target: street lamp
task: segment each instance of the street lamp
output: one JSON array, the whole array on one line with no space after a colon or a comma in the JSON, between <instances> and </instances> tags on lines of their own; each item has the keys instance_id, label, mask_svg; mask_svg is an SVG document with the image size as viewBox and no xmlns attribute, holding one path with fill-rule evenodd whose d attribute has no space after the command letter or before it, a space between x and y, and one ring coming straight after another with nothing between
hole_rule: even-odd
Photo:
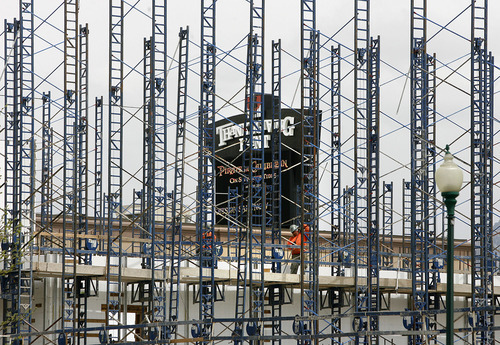
<instances>
[{"instance_id":1,"label":"street lamp","mask_svg":"<svg viewBox=\"0 0 500 345\"><path fill-rule=\"evenodd\" d=\"M453 293L454 289L453 285L454 269L454 214L456 202L456 198L459 194L463 181L463 172L453 161L453 157L449 151L449 145L447 145L443 163L436 171L435 176L436 184L442 195L447 209L448 228L447 249L447 280L446 303L446 345L453 345L454 318Z\"/></svg>"}]
</instances>

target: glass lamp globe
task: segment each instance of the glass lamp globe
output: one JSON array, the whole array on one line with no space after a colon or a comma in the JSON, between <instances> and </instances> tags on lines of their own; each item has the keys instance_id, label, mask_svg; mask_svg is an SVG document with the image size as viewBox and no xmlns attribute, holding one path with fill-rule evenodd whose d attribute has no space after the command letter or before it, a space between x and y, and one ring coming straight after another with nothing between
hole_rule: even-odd
<instances>
[{"instance_id":1,"label":"glass lamp globe","mask_svg":"<svg viewBox=\"0 0 500 345\"><path fill-rule=\"evenodd\" d=\"M453 157L449 151L449 147L447 145L443 164L436 170L435 177L436 183L438 188L441 193L455 192L458 193L461 189L463 181L463 173L461 169L453 162Z\"/></svg>"}]
</instances>

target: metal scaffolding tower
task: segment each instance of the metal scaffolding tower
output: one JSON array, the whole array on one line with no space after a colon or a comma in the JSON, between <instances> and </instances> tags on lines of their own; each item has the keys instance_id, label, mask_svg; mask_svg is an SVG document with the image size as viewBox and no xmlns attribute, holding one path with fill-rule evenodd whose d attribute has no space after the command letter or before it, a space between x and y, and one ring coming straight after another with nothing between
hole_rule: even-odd
<instances>
[{"instance_id":1,"label":"metal scaffolding tower","mask_svg":"<svg viewBox=\"0 0 500 345\"><path fill-rule=\"evenodd\" d=\"M332 276L344 276L345 272L342 265L341 252L345 239L341 232L342 221L341 168L341 156L342 152L341 131L341 118L342 114L341 105L341 63L342 59L340 54L341 48L339 44L337 47L332 46L330 50L331 56L330 81L331 82L330 89L331 116L330 120L331 126L330 158L331 170L331 175L330 179L331 187L330 216L331 228L330 233L332 244L335 249L330 255L330 260L333 264L330 269ZM329 288L326 293L326 304L329 305L332 315L336 316L341 314L343 302L342 298L345 292L343 288ZM340 333L342 325L340 317L333 317L330 321L330 328L332 334ZM332 337L331 341L334 345L337 341Z\"/></svg>"},{"instance_id":2,"label":"metal scaffolding tower","mask_svg":"<svg viewBox=\"0 0 500 345\"><path fill-rule=\"evenodd\" d=\"M79 27L79 47L78 70L80 83L79 88L80 90L79 95L78 116L75 124L76 128L76 166L77 206L76 210L77 216L77 229L78 235L88 235L88 175L88 120L89 116L88 111L88 72L89 68L88 61L88 36L89 32L88 25ZM86 265L90 265L92 255L86 251L79 255L79 263ZM79 237L78 240L78 250L84 250L91 249L86 245L87 239Z\"/></svg>"},{"instance_id":3,"label":"metal scaffolding tower","mask_svg":"<svg viewBox=\"0 0 500 345\"><path fill-rule=\"evenodd\" d=\"M355 261L355 278L356 282L355 293L355 311L360 312L370 311L369 278L369 272L366 268L368 263L368 207L368 185L370 172L368 168L368 129L369 111L368 104L369 92L368 55L370 34L369 29L369 0L355 0L355 46L354 50L355 82L354 108L355 116L355 172L354 179L355 197L353 203L354 227L354 250L357 255ZM353 325L355 331L365 331L369 328L366 318L358 317ZM369 340L356 337L356 342L369 344Z\"/></svg>"},{"instance_id":4,"label":"metal scaffolding tower","mask_svg":"<svg viewBox=\"0 0 500 345\"><path fill-rule=\"evenodd\" d=\"M166 82L166 62L164 58L166 46L166 17L167 11L165 3L154 0L152 26L152 35L149 40L144 39L144 116L143 120L144 138L143 190L140 195L141 203L140 211L141 227L141 238L148 240L141 246L142 258L142 267L151 270L151 280L142 282L136 285L140 296L140 300L147 301L147 315L143 322L151 321L155 323L167 321L167 284L165 280L167 273L167 260L168 254L164 251L167 246L167 228L173 229L167 225L167 199L166 195L167 185L167 151ZM151 340L158 339L165 339L169 337L169 330L165 327L148 327L146 337Z\"/></svg>"},{"instance_id":5,"label":"metal scaffolding tower","mask_svg":"<svg viewBox=\"0 0 500 345\"><path fill-rule=\"evenodd\" d=\"M331 82L330 89L331 115L331 148L330 158L331 170L331 203L330 207L331 227L331 239L334 245L341 247L341 224L342 215L341 208L342 204L341 189L341 132L341 64L342 60L340 54L341 48L339 44L337 47L331 47L331 61L330 78ZM332 275L341 275L341 265L332 265L331 269ZM332 262L339 262L338 255L332 254L331 259Z\"/></svg>"},{"instance_id":6,"label":"metal scaffolding tower","mask_svg":"<svg viewBox=\"0 0 500 345\"><path fill-rule=\"evenodd\" d=\"M14 20L12 24L5 21L5 136L6 151L5 158L6 173L5 184L5 212L2 236L3 249L5 253L1 283L2 297L4 301L3 308L4 334L28 334L32 329L31 325L33 289L33 275L32 266L33 244L31 240L34 233L34 215L35 165L34 154L35 150L34 131L34 78L32 72L34 64L33 33L33 4L31 0L19 4L20 21ZM19 344L21 340L15 339L13 344ZM11 168L18 171L9 171ZM25 338L30 341L29 335Z\"/></svg>"},{"instance_id":7,"label":"metal scaffolding tower","mask_svg":"<svg viewBox=\"0 0 500 345\"><path fill-rule=\"evenodd\" d=\"M35 87L34 80L34 15L33 11L34 7L33 0L28 0L19 3L20 20L19 43L19 70L20 104L19 108L21 133L20 164L21 173L20 182L21 211L22 215L21 222L22 244L25 251L25 255L28 259L22 265L23 272L20 278L20 291L26 300L21 306L24 310L21 312L28 316L27 321L22 326L23 331L27 332L31 331L30 316L32 312L33 280L31 263L33 252L33 244L30 240L33 236L35 229L35 200L34 196L35 186L35 149L34 126L35 121L34 110L34 91Z\"/></svg>"},{"instance_id":8,"label":"metal scaffolding tower","mask_svg":"<svg viewBox=\"0 0 500 345\"><path fill-rule=\"evenodd\" d=\"M402 235L403 247L406 248L405 253L411 253L411 212L412 208L411 189L411 182L404 180L402 182L402 223L403 221L402 230ZM404 267L407 268L410 264L411 260L404 258ZM410 323L404 327L412 327L411 323ZM410 244L408 244L408 239L410 239Z\"/></svg>"},{"instance_id":9,"label":"metal scaffolding tower","mask_svg":"<svg viewBox=\"0 0 500 345\"><path fill-rule=\"evenodd\" d=\"M179 305L180 275L182 251L182 226L184 210L184 187L185 165L186 115L187 99L188 67L189 33L189 27L185 29L181 28L179 33L178 82L177 112L174 175L174 186L172 206L172 222L171 220L172 243L170 263L170 296L169 321L174 322L178 320L179 314ZM177 336L177 326L173 325L170 328L169 332L175 339Z\"/></svg>"},{"instance_id":10,"label":"metal scaffolding tower","mask_svg":"<svg viewBox=\"0 0 500 345\"><path fill-rule=\"evenodd\" d=\"M53 191L53 182L52 178L53 168L53 158L54 154L53 143L53 130L51 126L51 92L44 92L42 96L42 156L41 195L40 225L43 231L52 232ZM45 244L45 240L39 244L43 247Z\"/></svg>"},{"instance_id":11,"label":"metal scaffolding tower","mask_svg":"<svg viewBox=\"0 0 500 345\"><path fill-rule=\"evenodd\" d=\"M242 162L243 180L239 188L242 194L240 220L242 225L239 230L238 259L238 283L236 301L234 337L235 344L240 344L243 340L243 320L247 312L246 301L248 300L250 312L249 317L256 319L246 323L246 331L249 336L261 335L263 331L262 319L264 315L264 300L265 290L263 276L266 253L265 249L266 233L266 214L268 207L266 203L266 188L264 178L265 170L264 81L264 0L251 0L249 9L250 27L248 38L245 87L244 132L242 144ZM258 277L259 284L254 282L255 277ZM254 251L261 254L256 256Z\"/></svg>"},{"instance_id":12,"label":"metal scaffolding tower","mask_svg":"<svg viewBox=\"0 0 500 345\"><path fill-rule=\"evenodd\" d=\"M471 2L471 132L471 218L472 260L472 308L477 310L471 314L471 325L474 326L473 337L475 344L494 344L495 336L491 329L494 325L494 311L490 308L495 305L494 301L493 264L493 245L492 241L493 229L493 136L493 69L494 63L492 54L488 52L488 0Z\"/></svg>"},{"instance_id":13,"label":"metal scaffolding tower","mask_svg":"<svg viewBox=\"0 0 500 345\"><path fill-rule=\"evenodd\" d=\"M199 251L199 299L199 316L200 324L193 324L192 337L203 337L201 344L208 344L208 338L212 332L212 321L214 317L214 304L216 299L217 287L214 278L214 272L215 260L214 256L215 194L215 117L216 111L215 106L216 84L216 30L215 26L216 0L201 0L201 36L200 59L200 98L199 119L198 123L199 131L198 143L200 152L198 159L197 211L196 216L196 232ZM212 249L208 252L201 251L203 247Z\"/></svg>"},{"instance_id":14,"label":"metal scaffolding tower","mask_svg":"<svg viewBox=\"0 0 500 345\"><path fill-rule=\"evenodd\" d=\"M64 45L64 136L63 203L62 209L63 225L62 247L63 251L62 264L65 269L62 273L62 280L65 287L62 296L62 328L70 332L59 334L59 340L72 342L78 338L76 334L77 322L78 294L76 288L77 277L76 272L78 257L78 208L80 195L78 182L79 178L78 163L79 154L78 147L78 134L77 130L79 118L80 94L79 61L79 47L78 15L79 1L64 1L65 20L64 31L65 36Z\"/></svg>"},{"instance_id":15,"label":"metal scaffolding tower","mask_svg":"<svg viewBox=\"0 0 500 345\"><path fill-rule=\"evenodd\" d=\"M107 175L108 181L107 206L107 249L106 262L107 270L106 291L107 295L106 300L106 326L121 324L123 322L121 309L122 301L122 265L123 244L122 237L123 215L123 174L122 169L123 155L123 42L124 30L123 26L124 16L124 2L119 0L110 0L109 5L109 102L108 145L108 171ZM102 332L102 336L109 342L121 340L120 331L110 333Z\"/></svg>"},{"instance_id":16,"label":"metal scaffolding tower","mask_svg":"<svg viewBox=\"0 0 500 345\"><path fill-rule=\"evenodd\" d=\"M411 214L411 240L412 298L411 309L421 311L422 315L415 315L412 319L411 330L422 331L429 328L429 293L430 288L429 281L429 252L428 247L432 245L429 230L429 217L434 216L429 213L429 172L430 166L428 145L429 139L429 109L429 72L428 57L426 48L427 40L427 0L414 0L411 4L412 12L411 35L411 128L413 135L411 141ZM413 344L424 344L432 340L428 336L421 333L410 337L409 341Z\"/></svg>"},{"instance_id":17,"label":"metal scaffolding tower","mask_svg":"<svg viewBox=\"0 0 500 345\"><path fill-rule=\"evenodd\" d=\"M0 78L3 166L0 184L5 209L0 230L0 330L3 344L140 344L163 343L306 344L442 344L444 314L455 316L456 343L495 344L500 296L494 293L500 259L496 241L498 159L495 153L499 134L493 110L496 66L488 45L488 0L474 0L445 26L433 18L429 0L411 0L407 22L410 32L409 71L392 64L393 54L382 55L381 39L370 37L370 21L381 19L368 0L353 0L355 13L342 24L337 2L313 0L267 3L263 0L231 1L232 7L219 2L219 18L230 12L237 23L228 34L226 21L220 27L221 37L216 44L216 0L202 0L195 20L184 2L107 0L109 22L78 25L89 16L89 4L78 0L60 0L60 6L34 8L33 0L20 0L1 8L20 16L4 23ZM448 264L457 267L454 311L443 309L445 233L438 231L442 211L434 181L442 143L451 137L460 166L468 166L470 186L462 194L469 211L457 211L457 227L470 229L470 237L456 243L458 255ZM427 53L428 28L440 57L439 38L450 34L466 48L466 54L450 63ZM391 108L396 83L408 91L410 104L397 118ZM169 24L183 22L176 47L167 51L167 4L182 12L170 11ZM470 100L445 103L441 112L439 100L464 89L454 83L470 82ZM104 32L109 34L108 66L89 67L102 58L96 46ZM300 30L300 42L286 36L266 43L265 38L289 26ZM300 262L286 230L292 223L301 229ZM464 23L462 14L471 11L470 40L454 22ZM188 74L199 74L199 95L188 84ZM105 86L93 80L103 69L109 73ZM102 86L109 94L88 102ZM410 146L411 157L399 159L405 144ZM276 3L288 5L296 14L274 7ZM192 39L191 34L200 21L200 37ZM465 111L470 124L454 118ZM286 16L284 23L274 21L277 14ZM452 52L464 48L454 42ZM470 76L459 69L470 66ZM238 44L226 46L234 37Z\"/></svg>"},{"instance_id":18,"label":"metal scaffolding tower","mask_svg":"<svg viewBox=\"0 0 500 345\"><path fill-rule=\"evenodd\" d=\"M301 91L301 161L300 210L300 222L299 227L305 227L299 231L301 238L301 255L300 264L301 316L307 315L312 316L317 314L319 310L319 300L318 277L319 273L318 260L319 237L318 232L318 185L319 125L320 118L319 103L319 40L320 36L316 26L316 0L301 0L301 73L300 77ZM311 336L319 333L318 322L307 321L302 323L295 323L294 330L295 334ZM306 344L311 340L302 337L299 343Z\"/></svg>"},{"instance_id":19,"label":"metal scaffolding tower","mask_svg":"<svg viewBox=\"0 0 500 345\"><path fill-rule=\"evenodd\" d=\"M282 143L281 124L281 80L282 76L281 69L281 40L276 41L272 41L272 122L271 145L271 185L266 187L267 201L266 205L270 205L270 212L266 209L266 214L270 221L272 250L271 259L271 271L277 273L281 273L283 269L281 261L285 255L282 247L280 247L282 235L281 227L282 223L282 209L281 205L282 185L282 174L281 163L282 159L281 150ZM272 321L271 322L271 333L273 337L272 345L281 345L281 340L279 336L282 332L282 322L281 318L282 314L283 296L285 292L283 287L278 285L267 286L268 304L271 310Z\"/></svg>"},{"instance_id":20,"label":"metal scaffolding tower","mask_svg":"<svg viewBox=\"0 0 500 345\"><path fill-rule=\"evenodd\" d=\"M265 130L264 97L264 46L265 0L250 0L250 24L245 97L246 105L245 113L247 117L246 122L249 126L247 146L247 152L244 152L243 167L249 167L247 187L248 191L248 202L246 206L249 251L248 256L250 265L249 276L249 285L251 293L249 297L250 311L250 317L258 319L258 321L250 321L246 327L248 335L261 335L264 330L262 322L264 315L264 296L265 292L264 269L266 254L265 246L266 238L266 215L268 207L266 203L265 166ZM256 283L254 280L256 275L258 278ZM256 245L261 249L257 252Z\"/></svg>"},{"instance_id":21,"label":"metal scaffolding tower","mask_svg":"<svg viewBox=\"0 0 500 345\"><path fill-rule=\"evenodd\" d=\"M140 238L147 241L141 245L141 255L142 267L151 271L151 281L143 281L136 285L139 291L139 298L143 304L147 316L150 320L159 321L156 316L166 313L166 309L161 305L155 310L155 306L157 299L155 299L156 291L163 284L161 281L157 282L155 267L155 248L156 226L155 173L156 153L155 149L156 137L154 94L154 69L153 62L155 50L151 40L144 39L144 110L144 118L143 122L144 130L144 140L143 187L138 196L140 201L140 206L139 210L135 210L135 204L133 210L134 214L138 211L141 221L139 226ZM156 328L152 327L147 329L147 334L141 333L147 339L153 340L159 335ZM158 299L162 298L161 294Z\"/></svg>"},{"instance_id":22,"label":"metal scaffolding tower","mask_svg":"<svg viewBox=\"0 0 500 345\"><path fill-rule=\"evenodd\" d=\"M167 318L168 299L167 284L165 280L167 273L167 255L166 251L168 239L168 219L172 220L174 213L168 218L167 199L166 193L167 189L167 89L166 81L167 63L165 58L167 45L167 9L165 1L153 1L152 34L150 41L150 69L144 78L149 78L149 88L150 98L148 107L149 117L147 122L149 134L148 144L149 148L148 162L144 166L148 173L147 184L144 189L146 203L143 210L146 215L146 222L143 226L151 240L151 273L149 311L152 322L165 322ZM171 329L164 327L149 328L148 340L169 338ZM174 252L174 241L172 241L171 249L172 257ZM171 267L171 272L174 266L172 262ZM172 235L176 230L172 228Z\"/></svg>"},{"instance_id":23,"label":"metal scaffolding tower","mask_svg":"<svg viewBox=\"0 0 500 345\"><path fill-rule=\"evenodd\" d=\"M382 224L380 236L381 256L381 263L382 267L393 267L393 257L391 251L393 247L394 213L394 204L393 200L394 190L394 186L393 182L387 183L384 180L383 184L382 201Z\"/></svg>"},{"instance_id":24,"label":"metal scaffolding tower","mask_svg":"<svg viewBox=\"0 0 500 345\"><path fill-rule=\"evenodd\" d=\"M368 56L368 79L369 83L368 114L367 128L368 142L368 197L368 238L367 267L369 280L368 285L369 310L374 311L381 311L381 293L379 287L379 283L381 267L380 242L380 196L379 189L380 167L380 111L380 38L375 39L371 38ZM376 331L380 329L378 316L369 317L369 327L371 331ZM380 336L374 335L370 337L370 344L377 344Z\"/></svg>"},{"instance_id":25,"label":"metal scaffolding tower","mask_svg":"<svg viewBox=\"0 0 500 345\"><path fill-rule=\"evenodd\" d=\"M103 139L102 135L103 131L103 97L95 97L95 117L94 121L95 131L94 140L95 138L94 161L94 235L100 236L104 236L104 224L103 205L102 201L103 197L102 188L103 184ZM95 245L96 250L98 246L97 240L95 241L89 241ZM98 247L103 248L102 244Z\"/></svg>"},{"instance_id":26,"label":"metal scaffolding tower","mask_svg":"<svg viewBox=\"0 0 500 345\"><path fill-rule=\"evenodd\" d=\"M355 4L355 97L354 101L355 121L355 188L354 213L355 231L354 235L357 258L355 262L356 286L355 291L355 312L380 311L379 273L380 269L379 236L379 76L380 72L379 39L370 38L370 0L357 0ZM367 317L361 316L356 317L353 325L354 331L379 331L379 318L377 313ZM356 343L379 343L379 335L356 337Z\"/></svg>"},{"instance_id":27,"label":"metal scaffolding tower","mask_svg":"<svg viewBox=\"0 0 500 345\"><path fill-rule=\"evenodd\" d=\"M437 212L438 208L437 190L435 182L435 173L437 160L436 139L436 89L437 85L436 56L427 54L427 68L429 75L428 79L427 100L428 113L427 116L427 141L425 147L427 158L427 182L428 186L427 195L427 208L428 216L426 220L427 224L429 256L429 309L440 309L441 300L439 295L432 291L436 289L441 280L440 271L443 267L441 258L444 254L443 246L438 246L437 221ZM437 316L432 314L429 324L429 328L436 329L437 325Z\"/></svg>"},{"instance_id":28,"label":"metal scaffolding tower","mask_svg":"<svg viewBox=\"0 0 500 345\"><path fill-rule=\"evenodd\" d=\"M5 140L6 144L5 161L6 172L5 181L5 202L4 229L2 233L2 248L4 252L1 286L3 302L3 335L20 334L30 330L29 322L32 311L32 272L28 263L23 265L24 256L31 257L30 247L24 247L32 234L25 229L30 229L29 209L25 206L30 204L31 195L26 193L29 184L31 169L29 163L30 144L34 143L26 139L30 132L25 130L30 127L29 108L30 102L26 90L22 86L24 48L21 39L23 32L22 21L14 20L12 24L5 21L5 54L6 58L5 73ZM20 344L20 340L15 340L14 344ZM22 197L28 198L25 202Z\"/></svg>"},{"instance_id":29,"label":"metal scaffolding tower","mask_svg":"<svg viewBox=\"0 0 500 345\"><path fill-rule=\"evenodd\" d=\"M85 265L91 265L94 248L91 241L87 238L88 232L88 131L88 74L89 70L88 57L88 25L82 26L80 24L79 31L78 68L79 78L79 86L78 109L75 121L75 160L76 206L75 210L76 222L76 243L77 252L75 255L75 261L80 264ZM88 302L92 285L90 277L76 277L74 292L76 296L76 307L75 309L76 327L79 331L75 335L74 343L79 344L87 344L87 334Z\"/></svg>"}]
</instances>

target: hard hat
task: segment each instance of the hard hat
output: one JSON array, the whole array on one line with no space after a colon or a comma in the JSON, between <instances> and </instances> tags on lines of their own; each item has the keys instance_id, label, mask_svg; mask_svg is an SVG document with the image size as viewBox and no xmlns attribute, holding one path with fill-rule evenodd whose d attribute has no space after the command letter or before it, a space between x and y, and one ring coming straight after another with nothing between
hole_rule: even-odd
<instances>
[{"instance_id":1,"label":"hard hat","mask_svg":"<svg viewBox=\"0 0 500 345\"><path fill-rule=\"evenodd\" d=\"M291 234L292 233L295 231L298 231L298 226L294 224L293 223L290 227Z\"/></svg>"}]
</instances>

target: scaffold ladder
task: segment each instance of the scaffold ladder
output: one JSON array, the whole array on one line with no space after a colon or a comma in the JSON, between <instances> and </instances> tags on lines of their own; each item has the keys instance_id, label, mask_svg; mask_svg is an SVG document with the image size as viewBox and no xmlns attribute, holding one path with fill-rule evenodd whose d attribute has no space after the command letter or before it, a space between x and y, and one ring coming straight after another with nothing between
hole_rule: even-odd
<instances>
[{"instance_id":1,"label":"scaffold ladder","mask_svg":"<svg viewBox=\"0 0 500 345\"><path fill-rule=\"evenodd\" d=\"M170 297L169 320L173 322L178 321L179 305L180 274L182 251L182 228L184 208L183 204L184 200L185 151L186 131L186 118L187 96L188 72L189 32L189 26L185 29L181 28L179 33L178 78L177 110L176 127L175 157L174 174L174 186L172 206L172 240L170 274ZM177 326L171 325L169 331L170 338L177 338Z\"/></svg>"},{"instance_id":2,"label":"scaffold ladder","mask_svg":"<svg viewBox=\"0 0 500 345\"><path fill-rule=\"evenodd\" d=\"M123 145L123 40L124 2L120 0L110 0L109 5L109 98L108 151L108 182L107 205L108 212L107 217L107 251L106 258L107 262L106 299L106 326L119 325L122 321L122 253L123 249L122 242L123 183L122 179ZM106 335L108 342L121 340L120 331L116 330Z\"/></svg>"},{"instance_id":3,"label":"scaffold ladder","mask_svg":"<svg viewBox=\"0 0 500 345\"><path fill-rule=\"evenodd\" d=\"M59 335L59 339L72 342L76 339L77 321L77 307L76 274L77 256L78 212L79 197L77 181L78 167L78 118L80 92L79 87L79 67L78 63L79 53L79 44L78 19L79 1L65 0L64 5L65 16L64 27L65 38L64 43L64 130L63 207L62 280L64 287L62 295L62 328L68 332Z\"/></svg>"},{"instance_id":4,"label":"scaffold ladder","mask_svg":"<svg viewBox=\"0 0 500 345\"><path fill-rule=\"evenodd\" d=\"M200 324L192 326L198 330L194 334L204 339L197 344L208 344L208 338L212 333L212 324L214 316L214 305L216 297L216 287L214 276L215 259L214 254L215 248L214 243L215 205L215 116L216 112L215 107L216 80L215 76L216 68L216 30L215 26L216 0L201 0L201 36L200 59L200 103L198 129L199 127L199 143L200 151L198 159L197 224L197 238L199 249L199 318ZM209 267L205 267L202 247L212 248L211 256L205 260Z\"/></svg>"},{"instance_id":5,"label":"scaffold ladder","mask_svg":"<svg viewBox=\"0 0 500 345\"><path fill-rule=\"evenodd\" d=\"M370 223L369 187L371 175L369 151L370 101L370 37L370 0L355 0L355 49L354 53L355 93L354 107L355 117L355 173L354 224L355 228L354 235L356 259L355 264L355 312L369 312L371 307L369 260L369 249ZM353 324L354 331L366 331L371 326L365 317L360 316L356 318ZM369 336L355 336L356 344L366 344L370 343Z\"/></svg>"},{"instance_id":6,"label":"scaffold ladder","mask_svg":"<svg viewBox=\"0 0 500 345\"><path fill-rule=\"evenodd\" d=\"M301 137L301 160L300 221L301 251L300 273L301 277L300 283L301 293L301 316L316 316L319 310L318 265L319 256L318 249L318 167L319 121L320 117L319 102L319 52L320 48L319 41L320 36L316 28L316 12L317 8L315 0L301 0L301 122L302 126ZM299 334L312 336L318 333L318 322L306 321L295 332ZM299 343L308 344L310 340L302 339ZM306 233L306 226L310 229Z\"/></svg>"}]
</instances>

